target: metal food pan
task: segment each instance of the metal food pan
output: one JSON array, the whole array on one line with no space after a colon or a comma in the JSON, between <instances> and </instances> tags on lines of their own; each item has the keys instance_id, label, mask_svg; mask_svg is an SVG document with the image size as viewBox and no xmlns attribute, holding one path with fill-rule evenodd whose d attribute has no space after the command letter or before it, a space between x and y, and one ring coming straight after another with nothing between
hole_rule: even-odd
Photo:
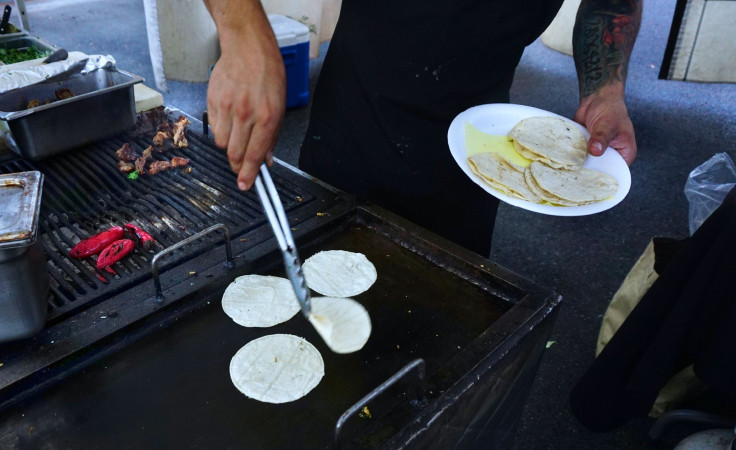
<instances>
[{"instance_id":1,"label":"metal food pan","mask_svg":"<svg viewBox=\"0 0 736 450\"><path fill-rule=\"evenodd\" d=\"M21 31L10 33L4 34L0 34L0 42L17 37L28 36L28 32L21 29L19 30Z\"/></svg>"},{"instance_id":2,"label":"metal food pan","mask_svg":"<svg viewBox=\"0 0 736 450\"><path fill-rule=\"evenodd\" d=\"M104 138L134 128L136 123L134 84L142 82L144 78L116 69L99 69L85 74L77 73L61 79L57 78L0 94L0 118L6 127L2 132L2 140L14 151L27 159L39 160ZM67 88L75 96L57 101L56 91ZM41 102L40 106L28 108L30 100L37 100Z\"/></svg>"},{"instance_id":3,"label":"metal food pan","mask_svg":"<svg viewBox=\"0 0 736 450\"><path fill-rule=\"evenodd\" d=\"M24 32L19 33L15 33L8 35L0 35L0 49L19 49L31 47L35 47L40 51L47 51L51 52L57 49L59 47L32 36L28 35ZM1 65L7 64L0 59Z\"/></svg>"}]
</instances>

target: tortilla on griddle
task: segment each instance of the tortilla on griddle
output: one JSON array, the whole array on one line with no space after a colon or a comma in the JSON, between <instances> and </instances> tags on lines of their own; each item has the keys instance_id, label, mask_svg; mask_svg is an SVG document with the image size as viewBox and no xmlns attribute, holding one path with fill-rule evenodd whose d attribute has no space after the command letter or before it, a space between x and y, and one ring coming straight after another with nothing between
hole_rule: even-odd
<instances>
[{"instance_id":1,"label":"tortilla on griddle","mask_svg":"<svg viewBox=\"0 0 736 450\"><path fill-rule=\"evenodd\" d=\"M244 275L236 278L226 289L222 298L222 307L225 313L240 325L247 327L269 327L287 321L301 309L290 281L284 278L270 276L252 275Z\"/></svg>"},{"instance_id":2,"label":"tortilla on griddle","mask_svg":"<svg viewBox=\"0 0 736 450\"><path fill-rule=\"evenodd\" d=\"M231 379L236 388L250 398L269 403L283 403L296 400L306 395L319 384L324 375L324 362L320 353L312 344L302 338L286 334L277 334L264 336L251 341L241 348L231 359L229 370Z\"/></svg>"},{"instance_id":3,"label":"tortilla on griddle","mask_svg":"<svg viewBox=\"0 0 736 450\"><path fill-rule=\"evenodd\" d=\"M612 197L618 189L618 184L615 178L602 172L585 168L574 170L561 170L552 168L542 163L535 161L530 166L530 173L533 180L541 190L560 200L571 203L568 206L589 204Z\"/></svg>"},{"instance_id":4,"label":"tortilla on griddle","mask_svg":"<svg viewBox=\"0 0 736 450\"><path fill-rule=\"evenodd\" d=\"M469 166L472 171L492 187L512 197L537 203L541 200L528 187L525 182L523 172L496 153L490 152L486 152L473 155L468 158Z\"/></svg>"},{"instance_id":5,"label":"tortilla on griddle","mask_svg":"<svg viewBox=\"0 0 736 450\"><path fill-rule=\"evenodd\" d=\"M353 299L345 298L315 297L311 299L311 312L309 320L332 351L343 354L358 351L364 346L370 336L372 328L370 318L366 309L359 303Z\"/></svg>"},{"instance_id":6,"label":"tortilla on griddle","mask_svg":"<svg viewBox=\"0 0 736 450\"><path fill-rule=\"evenodd\" d=\"M554 168L572 170L581 169L587 155L587 139L576 123L566 119L550 116L526 118L517 123L509 134L517 151L526 158L535 161L540 161Z\"/></svg>"},{"instance_id":7,"label":"tortilla on griddle","mask_svg":"<svg viewBox=\"0 0 736 450\"><path fill-rule=\"evenodd\" d=\"M377 279L377 273L375 267L363 254L341 250L330 250L320 252L306 259L303 265L304 274L308 287L324 296L341 298L354 296L362 293L369 289Z\"/></svg>"}]
</instances>

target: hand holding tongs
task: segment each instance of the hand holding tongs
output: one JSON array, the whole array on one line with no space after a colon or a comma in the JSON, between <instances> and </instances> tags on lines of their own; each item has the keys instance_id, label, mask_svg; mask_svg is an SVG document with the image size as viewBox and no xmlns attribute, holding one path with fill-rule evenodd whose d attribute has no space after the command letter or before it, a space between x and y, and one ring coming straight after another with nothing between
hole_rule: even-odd
<instances>
[{"instance_id":1,"label":"hand holding tongs","mask_svg":"<svg viewBox=\"0 0 736 450\"><path fill-rule=\"evenodd\" d=\"M305 317L309 318L311 312L310 293L302 270L302 266L295 246L288 221L277 191L266 165L262 164L255 181L256 190L282 252L287 274L292 284L302 311Z\"/></svg>"}]
</instances>

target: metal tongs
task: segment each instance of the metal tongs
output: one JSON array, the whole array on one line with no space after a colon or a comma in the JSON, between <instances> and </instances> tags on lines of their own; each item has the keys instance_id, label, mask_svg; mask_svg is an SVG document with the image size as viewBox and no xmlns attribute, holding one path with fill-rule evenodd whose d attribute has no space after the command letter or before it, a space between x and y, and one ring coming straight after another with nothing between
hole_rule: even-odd
<instances>
[{"instance_id":1,"label":"metal tongs","mask_svg":"<svg viewBox=\"0 0 736 450\"><path fill-rule=\"evenodd\" d=\"M311 312L310 292L307 286L302 267L293 239L290 227L281 201L266 165L262 164L255 181L256 190L282 252L287 275L292 284L303 314L308 319Z\"/></svg>"}]
</instances>

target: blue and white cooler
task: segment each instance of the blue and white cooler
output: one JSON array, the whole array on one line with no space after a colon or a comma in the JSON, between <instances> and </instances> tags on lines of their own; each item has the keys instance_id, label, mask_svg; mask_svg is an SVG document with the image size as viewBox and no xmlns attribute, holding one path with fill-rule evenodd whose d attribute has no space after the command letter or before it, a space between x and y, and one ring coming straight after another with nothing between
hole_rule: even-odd
<instances>
[{"instance_id":1,"label":"blue and white cooler","mask_svg":"<svg viewBox=\"0 0 736 450\"><path fill-rule=\"evenodd\" d=\"M285 64L287 81L287 92L286 107L290 108L307 105L309 97L309 79L308 75L309 55L309 27L295 20L282 15L269 14L268 18L278 41L279 47Z\"/></svg>"}]
</instances>

